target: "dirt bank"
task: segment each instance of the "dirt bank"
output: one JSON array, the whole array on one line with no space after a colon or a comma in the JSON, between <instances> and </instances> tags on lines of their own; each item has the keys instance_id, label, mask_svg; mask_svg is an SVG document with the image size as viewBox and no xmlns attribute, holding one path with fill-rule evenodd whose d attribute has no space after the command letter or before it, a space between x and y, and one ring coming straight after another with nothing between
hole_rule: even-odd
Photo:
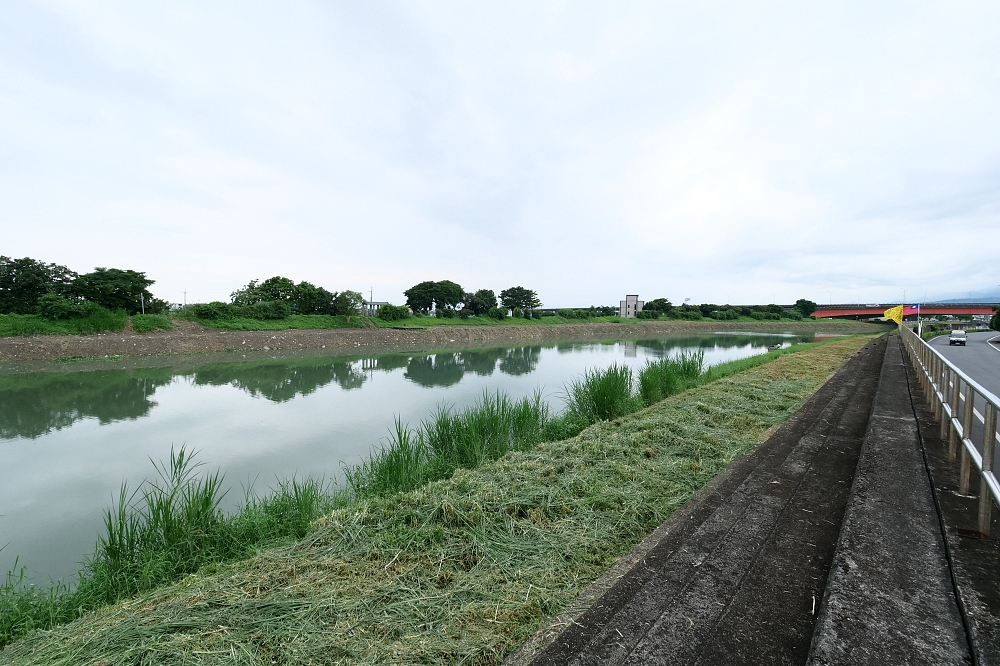
<instances>
[{"instance_id":1,"label":"dirt bank","mask_svg":"<svg viewBox=\"0 0 1000 666\"><path fill-rule=\"evenodd\" d=\"M454 344L494 342L499 344L556 340L641 338L647 336L692 332L737 331L816 333L864 333L881 331L885 327L840 320L833 321L783 322L748 322L684 321L534 325L463 326L438 326L419 329L366 328L269 331L225 331L206 329L186 321L178 321L174 330L141 334L111 333L86 336L41 336L0 338L0 361L48 360L69 357L137 356L244 350L289 350L324 348L334 351L378 347L430 348Z\"/></svg>"}]
</instances>

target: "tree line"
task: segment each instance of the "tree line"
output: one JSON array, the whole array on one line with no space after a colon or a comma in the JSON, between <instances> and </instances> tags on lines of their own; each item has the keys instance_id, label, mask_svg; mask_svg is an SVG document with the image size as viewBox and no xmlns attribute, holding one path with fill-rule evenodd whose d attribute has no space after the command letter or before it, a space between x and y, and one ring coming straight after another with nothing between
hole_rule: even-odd
<instances>
[{"instance_id":1,"label":"tree line","mask_svg":"<svg viewBox=\"0 0 1000 666\"><path fill-rule=\"evenodd\" d=\"M98 311L126 311L130 316L144 311L151 314L166 312L169 306L166 301L155 298L147 289L155 282L139 271L99 267L88 273L79 274L65 266L40 261L27 257L16 259L0 255L0 314L40 315L50 319L66 319L91 315Z\"/></svg>"},{"instance_id":2,"label":"tree line","mask_svg":"<svg viewBox=\"0 0 1000 666\"><path fill-rule=\"evenodd\" d=\"M305 281L297 283L286 277L276 276L263 281L253 280L231 294L229 303L219 301L191 305L190 310L195 317L206 319L227 319L240 318L263 319L283 319L292 314L303 315L344 315L349 316L360 314L366 300L360 292L348 290L333 292Z\"/></svg>"},{"instance_id":3,"label":"tree line","mask_svg":"<svg viewBox=\"0 0 1000 666\"><path fill-rule=\"evenodd\" d=\"M657 319L663 317L672 319L695 320L706 318L723 321L734 320L744 317L760 320L800 319L810 316L817 308L817 304L806 299L798 299L791 309L776 304L743 306L721 305L707 303L698 305L691 304L673 305L665 298L658 298L645 303L640 311L636 313L636 317L642 319Z\"/></svg>"},{"instance_id":4,"label":"tree line","mask_svg":"<svg viewBox=\"0 0 1000 666\"><path fill-rule=\"evenodd\" d=\"M473 292L467 292L458 284L450 280L421 282L404 291L407 308L415 314L428 315L433 310L436 316L446 318L478 316L502 319L509 315L529 318L537 315L536 311L542 304L535 291L519 286L511 287L500 292L499 297L491 289L480 289ZM403 318L398 306L382 306L379 314L385 318Z\"/></svg>"}]
</instances>

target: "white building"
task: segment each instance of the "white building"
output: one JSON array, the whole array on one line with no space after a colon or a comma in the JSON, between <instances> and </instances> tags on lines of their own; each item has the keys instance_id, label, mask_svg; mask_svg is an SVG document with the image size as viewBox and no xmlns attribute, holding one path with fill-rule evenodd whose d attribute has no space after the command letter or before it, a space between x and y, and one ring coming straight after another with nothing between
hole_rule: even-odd
<instances>
[{"instance_id":1,"label":"white building","mask_svg":"<svg viewBox=\"0 0 1000 666\"><path fill-rule=\"evenodd\" d=\"M631 318L635 317L636 313L642 310L645 301L638 300L638 295L627 295L625 300L620 301L619 316L626 318Z\"/></svg>"}]
</instances>

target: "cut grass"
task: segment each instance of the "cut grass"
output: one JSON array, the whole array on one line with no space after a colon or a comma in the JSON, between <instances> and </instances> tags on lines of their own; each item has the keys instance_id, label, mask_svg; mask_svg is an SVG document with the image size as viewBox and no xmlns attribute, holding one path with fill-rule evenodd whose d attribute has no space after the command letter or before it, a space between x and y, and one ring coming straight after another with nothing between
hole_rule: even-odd
<instances>
[{"instance_id":1,"label":"cut grass","mask_svg":"<svg viewBox=\"0 0 1000 666\"><path fill-rule=\"evenodd\" d=\"M719 366L698 378L706 383L630 416L596 424L574 438L535 445L404 493L361 497L319 519L304 540L268 549L249 560L207 566L178 582L101 609L73 623L29 636L0 652L0 661L11 664L140 663L174 664L343 663L498 663L733 459L762 441L770 427L784 421L866 338L851 338L801 346Z\"/></svg>"}]
</instances>

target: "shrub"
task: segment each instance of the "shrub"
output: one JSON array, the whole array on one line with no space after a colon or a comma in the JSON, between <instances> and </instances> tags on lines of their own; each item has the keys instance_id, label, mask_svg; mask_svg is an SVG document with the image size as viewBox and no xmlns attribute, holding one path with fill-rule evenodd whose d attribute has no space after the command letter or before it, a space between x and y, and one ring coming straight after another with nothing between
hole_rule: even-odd
<instances>
[{"instance_id":1,"label":"shrub","mask_svg":"<svg viewBox=\"0 0 1000 666\"><path fill-rule=\"evenodd\" d=\"M564 308L556 311L559 317L566 318L574 318L575 315L573 310Z\"/></svg>"},{"instance_id":2,"label":"shrub","mask_svg":"<svg viewBox=\"0 0 1000 666\"><path fill-rule=\"evenodd\" d=\"M639 319L646 319L651 320L658 319L659 315L659 312L652 310L646 310L645 309L638 311L634 316Z\"/></svg>"},{"instance_id":3,"label":"shrub","mask_svg":"<svg viewBox=\"0 0 1000 666\"><path fill-rule=\"evenodd\" d=\"M435 316L438 318L444 318L448 319L455 318L456 314L454 309L450 307L440 307L435 309Z\"/></svg>"},{"instance_id":4,"label":"shrub","mask_svg":"<svg viewBox=\"0 0 1000 666\"><path fill-rule=\"evenodd\" d=\"M380 319L387 321L398 321L408 318L410 314L409 308L405 306L397 306L389 304L385 304L379 308L377 315Z\"/></svg>"},{"instance_id":5,"label":"shrub","mask_svg":"<svg viewBox=\"0 0 1000 666\"><path fill-rule=\"evenodd\" d=\"M39 297L36 306L38 314L49 319L66 319L83 316L87 313L85 302L78 299L74 299L55 293L47 293Z\"/></svg>"},{"instance_id":6,"label":"shrub","mask_svg":"<svg viewBox=\"0 0 1000 666\"><path fill-rule=\"evenodd\" d=\"M739 318L739 313L732 308L726 308L711 312L711 317L717 320L727 321L728 320L735 320Z\"/></svg>"},{"instance_id":7,"label":"shrub","mask_svg":"<svg viewBox=\"0 0 1000 666\"><path fill-rule=\"evenodd\" d=\"M197 318L210 320L231 319L236 315L237 308L223 302L215 301L210 303L200 304L194 304L188 307L191 314Z\"/></svg>"},{"instance_id":8,"label":"shrub","mask_svg":"<svg viewBox=\"0 0 1000 666\"><path fill-rule=\"evenodd\" d=\"M489 310L488 315L491 319L502 320L506 317L506 312L500 308L494 307Z\"/></svg>"},{"instance_id":9,"label":"shrub","mask_svg":"<svg viewBox=\"0 0 1000 666\"><path fill-rule=\"evenodd\" d=\"M288 304L282 301L273 300L269 301L264 301L240 308L241 314L252 318L264 320L277 320L286 318L290 313L290 308Z\"/></svg>"}]
</instances>

